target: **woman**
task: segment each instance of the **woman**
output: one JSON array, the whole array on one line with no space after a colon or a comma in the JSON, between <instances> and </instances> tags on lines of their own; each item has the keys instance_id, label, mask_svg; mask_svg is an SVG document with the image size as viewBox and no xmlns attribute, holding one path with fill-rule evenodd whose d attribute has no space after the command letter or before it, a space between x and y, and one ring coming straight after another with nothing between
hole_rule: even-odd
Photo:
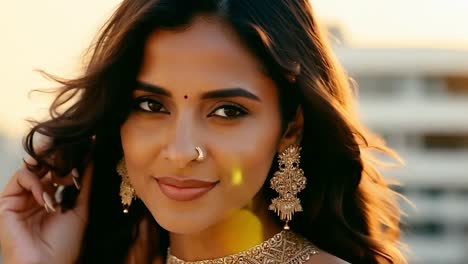
<instances>
[{"instance_id":1,"label":"woman","mask_svg":"<svg viewBox=\"0 0 468 264\"><path fill-rule=\"evenodd\" d=\"M279 1L219 0L188 1L176 0L124 0L103 29L94 46L85 73L79 78L71 80L55 79L64 86L51 107L51 120L36 123L25 139L25 148L32 158L12 176L1 195L0 239L5 263L331 263L406 263L398 248L399 218L396 195L373 167L368 149L377 149L393 156L392 152L362 127L354 114L352 92L346 76L335 62L306 0L283 0ZM49 139L39 147L34 138L37 133Z\"/></svg>"}]
</instances>

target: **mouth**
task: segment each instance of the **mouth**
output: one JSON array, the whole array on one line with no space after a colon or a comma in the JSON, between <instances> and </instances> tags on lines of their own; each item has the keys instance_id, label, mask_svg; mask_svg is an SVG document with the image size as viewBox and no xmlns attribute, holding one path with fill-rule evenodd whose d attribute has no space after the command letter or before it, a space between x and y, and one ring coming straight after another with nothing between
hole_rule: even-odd
<instances>
[{"instance_id":1,"label":"mouth","mask_svg":"<svg viewBox=\"0 0 468 264\"><path fill-rule=\"evenodd\" d=\"M185 180L181 181L173 178L163 177L165 178L155 178L163 194L170 199L177 201L189 201L194 200L201 197L207 193L217 185L219 181L214 182L210 182L194 180Z\"/></svg>"}]
</instances>

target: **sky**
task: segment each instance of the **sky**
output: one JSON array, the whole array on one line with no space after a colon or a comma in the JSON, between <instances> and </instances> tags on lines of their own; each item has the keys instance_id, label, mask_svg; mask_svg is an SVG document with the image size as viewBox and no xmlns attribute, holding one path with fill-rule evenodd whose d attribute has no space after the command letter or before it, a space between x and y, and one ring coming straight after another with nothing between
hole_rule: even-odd
<instances>
[{"instance_id":1,"label":"sky","mask_svg":"<svg viewBox=\"0 0 468 264\"><path fill-rule=\"evenodd\" d=\"M0 32L2 32L0 44L0 70L2 74L0 81L1 92L0 97L0 132L13 137L21 137L27 128L26 118L40 118L46 115L50 97L35 93L28 96L28 92L33 89L54 87L54 84L44 79L35 69L41 69L60 76L72 77L78 73L80 68L80 56L91 40L98 28L111 13L120 0L85 0L77 1L63 0L19 1L0 0ZM359 47L393 47L468 49L468 0L310 0L321 22L338 25L342 28L348 45Z\"/></svg>"},{"instance_id":2,"label":"sky","mask_svg":"<svg viewBox=\"0 0 468 264\"><path fill-rule=\"evenodd\" d=\"M468 49L468 0L349 0L310 0L318 16L325 22L338 24L343 28L351 43L356 46L379 47L383 46L398 47L413 47L446 48Z\"/></svg>"}]
</instances>

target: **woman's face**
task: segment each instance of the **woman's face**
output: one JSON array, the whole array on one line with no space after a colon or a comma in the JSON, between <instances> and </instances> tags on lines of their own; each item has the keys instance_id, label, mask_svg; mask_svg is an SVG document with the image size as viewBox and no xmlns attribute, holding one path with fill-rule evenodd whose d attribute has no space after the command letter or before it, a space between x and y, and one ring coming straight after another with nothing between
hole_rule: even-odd
<instances>
[{"instance_id":1,"label":"woman's face","mask_svg":"<svg viewBox=\"0 0 468 264\"><path fill-rule=\"evenodd\" d=\"M164 228L175 233L191 233L200 231L217 223L248 204L264 184L281 139L280 116L277 89L274 83L261 73L259 65L230 28L220 22L197 18L186 31L154 31L148 38L145 47L142 67L137 77L139 83L133 92L134 108L121 128L121 138L128 174L137 196L143 201L158 223ZM197 161L196 147L200 147L205 155L204 161Z\"/></svg>"}]
</instances>

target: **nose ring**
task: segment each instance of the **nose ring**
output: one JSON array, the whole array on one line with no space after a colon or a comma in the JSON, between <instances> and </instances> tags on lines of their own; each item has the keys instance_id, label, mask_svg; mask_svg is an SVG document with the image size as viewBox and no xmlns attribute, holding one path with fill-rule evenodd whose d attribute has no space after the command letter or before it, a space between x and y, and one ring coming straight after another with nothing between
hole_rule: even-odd
<instances>
[{"instance_id":1,"label":"nose ring","mask_svg":"<svg viewBox=\"0 0 468 264\"><path fill-rule=\"evenodd\" d=\"M196 161L203 161L205 159L205 155L202 149L200 148L202 147L195 147L196 151L197 151L198 155L196 159Z\"/></svg>"}]
</instances>

